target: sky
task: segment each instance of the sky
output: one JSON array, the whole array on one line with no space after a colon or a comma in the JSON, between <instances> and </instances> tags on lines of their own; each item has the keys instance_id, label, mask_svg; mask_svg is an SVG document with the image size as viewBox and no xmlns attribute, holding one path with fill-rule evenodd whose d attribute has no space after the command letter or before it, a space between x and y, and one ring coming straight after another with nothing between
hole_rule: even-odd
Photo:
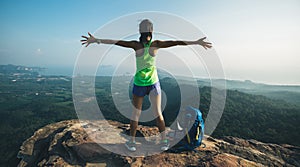
<instances>
[{"instance_id":1,"label":"sky","mask_svg":"<svg viewBox=\"0 0 300 167\"><path fill-rule=\"evenodd\" d=\"M277 84L300 85L300 18L300 0L228 0L224 1L218 0L163 1L154 0L150 1L127 1L117 0L113 1L105 0L31 0L1 0L0 5L0 17L1 21L0 32L0 64L10 64L47 67L73 67L82 48L80 43L81 35L85 35L89 32L95 32L101 27L115 19L132 13L149 11L166 12L180 17L188 21L200 29L211 42L222 64L226 79L243 80L249 80L262 83Z\"/></svg>"}]
</instances>

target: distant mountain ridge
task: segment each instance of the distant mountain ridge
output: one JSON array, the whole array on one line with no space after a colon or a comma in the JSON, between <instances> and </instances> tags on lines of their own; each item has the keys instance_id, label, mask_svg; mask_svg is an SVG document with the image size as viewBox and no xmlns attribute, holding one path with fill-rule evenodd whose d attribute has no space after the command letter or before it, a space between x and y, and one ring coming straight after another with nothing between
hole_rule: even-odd
<instances>
[{"instance_id":1,"label":"distant mountain ridge","mask_svg":"<svg viewBox=\"0 0 300 167\"><path fill-rule=\"evenodd\" d=\"M219 79L212 79L201 78L195 77L197 78L192 78L188 76L176 76L177 79L185 80L188 81L192 79L198 81L200 85L205 86L211 86L211 80L216 84L214 85L219 85L225 81L226 83L226 88L229 89L235 89L247 91L248 90L254 90L275 91L273 90L280 91L285 91L296 92L300 93L300 85L276 85L252 82L251 80L239 81L241 80ZM2 75L16 73L40 73L38 74L44 73L48 69L44 67L34 67L19 65L15 65L9 64L7 65L0 65L0 72ZM111 76L113 73L114 67L112 66L107 65L105 66L101 66L101 70L104 70L103 74L106 74L103 76ZM161 69L158 69L158 71L160 78L173 77L172 74L169 73ZM125 71L124 75L130 75L130 73L126 72ZM101 74L103 73L98 73Z\"/></svg>"},{"instance_id":2,"label":"distant mountain ridge","mask_svg":"<svg viewBox=\"0 0 300 167\"><path fill-rule=\"evenodd\" d=\"M176 76L176 79L182 80L183 83L188 84L192 81L194 82L197 81L198 85L198 86L203 87L205 86L210 87L215 87L220 89L233 90L237 90L241 92L257 95L262 95L272 99L281 100L283 100L292 104L296 105L300 105L300 85L275 85L260 83L256 83L249 80L241 81L237 80L221 79L214 79L196 78L192 78L184 76ZM172 78L172 75L165 72L166 71L159 70L158 72L160 77L163 78Z\"/></svg>"},{"instance_id":3,"label":"distant mountain ridge","mask_svg":"<svg viewBox=\"0 0 300 167\"><path fill-rule=\"evenodd\" d=\"M226 85L226 89L231 90L237 90L246 93L257 95L262 95L273 99L282 100L293 104L298 105L300 104L300 85L272 85L260 83L256 83L249 80L242 81L234 80L226 80L225 79ZM199 85L211 86L211 81L207 79L198 79ZM215 81L214 79L215 85L219 85L225 82L224 81L224 80L218 79L216 79Z\"/></svg>"}]
</instances>

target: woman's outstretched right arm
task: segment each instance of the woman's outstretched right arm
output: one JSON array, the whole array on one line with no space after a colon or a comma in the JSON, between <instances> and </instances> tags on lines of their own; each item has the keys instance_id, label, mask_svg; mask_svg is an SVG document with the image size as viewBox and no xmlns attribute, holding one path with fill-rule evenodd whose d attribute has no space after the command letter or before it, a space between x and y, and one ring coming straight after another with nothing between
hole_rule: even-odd
<instances>
[{"instance_id":1,"label":"woman's outstretched right arm","mask_svg":"<svg viewBox=\"0 0 300 167\"><path fill-rule=\"evenodd\" d=\"M81 40L82 44L82 45L89 46L89 44L96 43L101 44L99 43L108 44L112 44L124 47L131 48L136 50L138 43L137 41L125 41L119 40L103 39L98 39L96 38L88 32L89 37L85 36L82 36L82 38L85 38Z\"/></svg>"}]
</instances>

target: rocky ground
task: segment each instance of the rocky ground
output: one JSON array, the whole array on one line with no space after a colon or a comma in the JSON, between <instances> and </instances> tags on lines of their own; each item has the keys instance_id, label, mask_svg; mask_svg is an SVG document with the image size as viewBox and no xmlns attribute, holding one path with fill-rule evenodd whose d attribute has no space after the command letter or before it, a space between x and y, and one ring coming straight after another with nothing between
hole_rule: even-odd
<instances>
[{"instance_id":1,"label":"rocky ground","mask_svg":"<svg viewBox=\"0 0 300 167\"><path fill-rule=\"evenodd\" d=\"M85 166L89 167L106 166L178 166L219 166L223 167L242 166L300 166L300 148L295 146L264 143L254 140L248 140L232 137L225 137L222 139L217 139L207 136L203 142L206 144L206 148L200 147L196 149L198 151L186 151L178 153L171 151L159 153L152 152L148 155L143 152L138 151L134 153L127 151L124 145L129 129L129 125L111 121L107 123L104 121L88 121L68 120L48 125L36 131L33 136L26 140L21 147L18 156L21 160L18 166ZM154 127L147 127L139 126L137 136L149 137L158 133L158 129ZM138 150L142 147L151 150L155 150L155 145L147 144L142 145L138 145Z\"/></svg>"}]
</instances>

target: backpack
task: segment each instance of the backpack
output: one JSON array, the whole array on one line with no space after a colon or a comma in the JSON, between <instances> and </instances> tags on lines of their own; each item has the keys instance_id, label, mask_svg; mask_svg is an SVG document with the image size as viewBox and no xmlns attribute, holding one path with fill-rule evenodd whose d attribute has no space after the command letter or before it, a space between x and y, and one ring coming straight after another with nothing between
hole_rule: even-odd
<instances>
[{"instance_id":1,"label":"backpack","mask_svg":"<svg viewBox=\"0 0 300 167\"><path fill-rule=\"evenodd\" d=\"M205 145L202 141L204 136L204 121L202 117L202 114L200 110L190 106L189 106L183 111L179 112L179 116L177 120L177 129L176 127L175 132L174 137L179 132L184 133L184 137L173 147L173 151L179 152L180 151L195 151L196 148L202 145L205 147Z\"/></svg>"}]
</instances>

